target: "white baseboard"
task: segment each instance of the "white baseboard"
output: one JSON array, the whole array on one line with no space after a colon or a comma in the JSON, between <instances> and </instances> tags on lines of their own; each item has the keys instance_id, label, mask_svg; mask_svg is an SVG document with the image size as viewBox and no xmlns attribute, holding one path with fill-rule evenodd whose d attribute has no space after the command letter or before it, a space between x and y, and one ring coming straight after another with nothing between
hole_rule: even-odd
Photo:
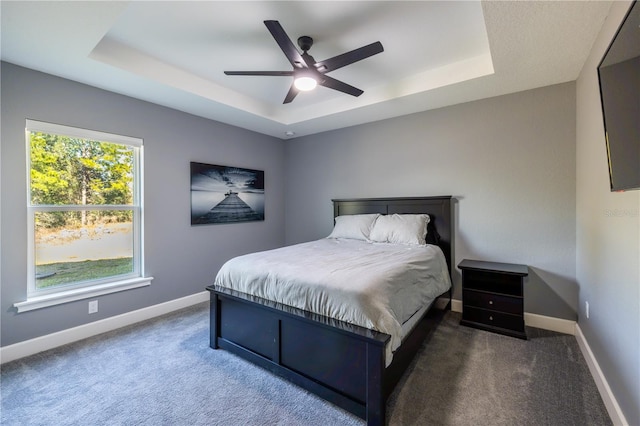
<instances>
[{"instance_id":1,"label":"white baseboard","mask_svg":"<svg viewBox=\"0 0 640 426\"><path fill-rule=\"evenodd\" d=\"M196 294L123 314L86 324L76 327L0 348L0 363L4 363L77 341L96 335L149 319L209 300L209 292L205 291Z\"/></svg>"},{"instance_id":2,"label":"white baseboard","mask_svg":"<svg viewBox=\"0 0 640 426\"><path fill-rule=\"evenodd\" d=\"M461 300L453 299L451 301L451 310L455 312L462 313L462 302Z\"/></svg>"},{"instance_id":3,"label":"white baseboard","mask_svg":"<svg viewBox=\"0 0 640 426\"><path fill-rule=\"evenodd\" d=\"M524 315L525 325L528 326L557 332L570 335L575 335L576 321L546 316L525 312Z\"/></svg>"},{"instance_id":4,"label":"white baseboard","mask_svg":"<svg viewBox=\"0 0 640 426\"><path fill-rule=\"evenodd\" d=\"M575 325L575 333L576 339L601 396L611 419L614 425L624 426L629 425L616 399L611 390L605 377L578 324Z\"/></svg>"}]
</instances>

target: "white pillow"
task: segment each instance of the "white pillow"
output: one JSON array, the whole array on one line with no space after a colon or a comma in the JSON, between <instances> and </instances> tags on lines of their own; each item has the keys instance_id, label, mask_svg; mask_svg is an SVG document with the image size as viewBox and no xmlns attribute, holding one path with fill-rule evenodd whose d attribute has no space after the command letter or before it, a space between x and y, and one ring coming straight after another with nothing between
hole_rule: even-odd
<instances>
[{"instance_id":1,"label":"white pillow","mask_svg":"<svg viewBox=\"0 0 640 426\"><path fill-rule=\"evenodd\" d=\"M427 225L430 219L428 214L394 214L392 215L381 215L375 222L374 226L369 235L370 240L376 242L384 242L401 244L426 245L425 239L427 231Z\"/></svg>"},{"instance_id":2,"label":"white pillow","mask_svg":"<svg viewBox=\"0 0 640 426\"><path fill-rule=\"evenodd\" d=\"M361 240L368 240L371 229L379 214L361 214L359 215L342 215L335 218L335 225L333 230L327 238L345 238Z\"/></svg>"}]
</instances>

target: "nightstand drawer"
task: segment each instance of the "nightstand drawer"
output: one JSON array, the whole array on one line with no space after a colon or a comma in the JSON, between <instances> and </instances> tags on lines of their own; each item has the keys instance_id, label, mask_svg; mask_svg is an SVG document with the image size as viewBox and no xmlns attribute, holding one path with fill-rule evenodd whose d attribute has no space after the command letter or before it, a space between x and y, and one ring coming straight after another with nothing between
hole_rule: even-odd
<instances>
[{"instance_id":1,"label":"nightstand drawer","mask_svg":"<svg viewBox=\"0 0 640 426\"><path fill-rule=\"evenodd\" d=\"M519 297L512 297L499 295L492 293L470 290L465 289L463 293L463 302L464 306L469 306L487 309L507 313L522 315L523 309L523 299Z\"/></svg>"},{"instance_id":2,"label":"nightstand drawer","mask_svg":"<svg viewBox=\"0 0 640 426\"><path fill-rule=\"evenodd\" d=\"M483 324L490 326L522 332L524 332L524 319L522 315L517 315L502 313L494 311L464 306L463 309L463 321L468 321Z\"/></svg>"}]
</instances>

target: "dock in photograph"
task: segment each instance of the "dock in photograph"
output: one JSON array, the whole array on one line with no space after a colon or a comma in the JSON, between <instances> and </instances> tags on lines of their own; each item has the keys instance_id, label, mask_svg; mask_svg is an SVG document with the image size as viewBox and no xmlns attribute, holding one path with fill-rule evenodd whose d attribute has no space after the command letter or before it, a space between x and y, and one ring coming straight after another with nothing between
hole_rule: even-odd
<instances>
[{"instance_id":1,"label":"dock in photograph","mask_svg":"<svg viewBox=\"0 0 640 426\"><path fill-rule=\"evenodd\" d=\"M210 212L204 215L197 220L196 223L210 223L233 222L263 220L264 218L261 214L257 213L240 198L237 193L229 193L222 201L212 208Z\"/></svg>"}]
</instances>

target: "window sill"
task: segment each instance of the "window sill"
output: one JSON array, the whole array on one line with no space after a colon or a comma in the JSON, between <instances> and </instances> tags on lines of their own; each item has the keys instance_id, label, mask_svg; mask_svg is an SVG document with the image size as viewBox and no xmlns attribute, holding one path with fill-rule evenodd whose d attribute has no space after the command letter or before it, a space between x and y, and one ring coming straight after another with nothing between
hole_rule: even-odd
<instances>
[{"instance_id":1,"label":"window sill","mask_svg":"<svg viewBox=\"0 0 640 426\"><path fill-rule=\"evenodd\" d=\"M102 295L113 293L150 285L154 277L143 277L141 278L136 278L76 289L39 296L33 296L22 302L18 302L13 305L19 314L20 313L43 308Z\"/></svg>"}]
</instances>

